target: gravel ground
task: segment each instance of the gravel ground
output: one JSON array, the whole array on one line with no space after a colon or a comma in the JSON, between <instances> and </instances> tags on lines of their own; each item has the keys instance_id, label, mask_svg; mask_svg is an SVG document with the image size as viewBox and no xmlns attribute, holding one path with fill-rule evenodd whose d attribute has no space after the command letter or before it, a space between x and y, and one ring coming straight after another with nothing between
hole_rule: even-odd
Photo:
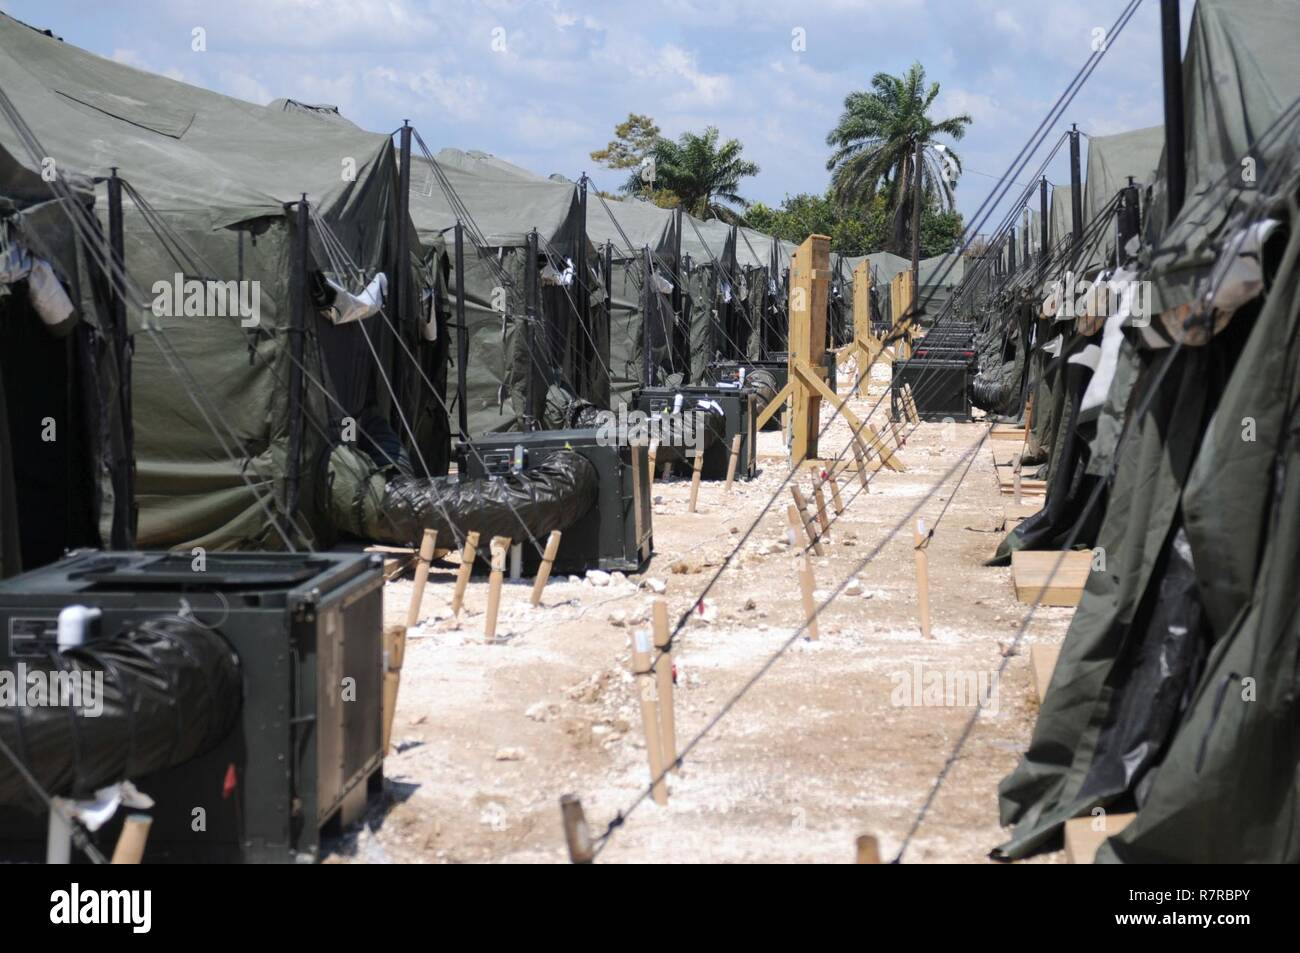
<instances>
[{"instance_id":1,"label":"gravel ground","mask_svg":"<svg viewBox=\"0 0 1300 953\"><path fill-rule=\"evenodd\" d=\"M981 862L1005 834L997 822L996 787L1026 746L1037 710L1027 649L1036 642L1059 643L1073 610L1040 608L1016 654L1006 656L1026 608L1015 601L1008 570L981 565L998 543L1002 506L984 424L920 424L900 453L906 472L880 471L863 494L852 475L842 484L847 510L831 529L825 557L812 559L819 602L844 580L855 577L821 616L819 640L798 638L689 753L664 808L646 799L610 837L599 862L852 862L858 834L875 834L886 859L895 855L982 695L988 703L909 845L907 862ZM648 624L653 585L664 583L671 619L688 610L787 474L780 432L760 436L760 476L724 496L722 483L703 483L697 514L687 513L689 481L672 479L654 484L654 557L645 574L608 580L553 579L538 610L528 606L531 581L505 586L496 645L482 639L486 582L472 581L460 621L448 611L457 557L433 567L419 625L409 635L383 801L331 848L330 862L565 862L558 798L569 791L580 796L594 834L634 801L648 782L646 752L630 666L630 635ZM676 708L679 744L684 745L789 641L802 620L799 585L786 535L787 489L771 508L678 638ZM931 526L948 505L929 548L932 639L920 634L909 512L915 507ZM401 621L413 584L400 578L386 587L386 622ZM822 456L838 455L848 441L848 426L838 418L821 441ZM876 374L869 397L850 402L859 414L869 411L887 384ZM941 477L978 445L969 474Z\"/></svg>"}]
</instances>

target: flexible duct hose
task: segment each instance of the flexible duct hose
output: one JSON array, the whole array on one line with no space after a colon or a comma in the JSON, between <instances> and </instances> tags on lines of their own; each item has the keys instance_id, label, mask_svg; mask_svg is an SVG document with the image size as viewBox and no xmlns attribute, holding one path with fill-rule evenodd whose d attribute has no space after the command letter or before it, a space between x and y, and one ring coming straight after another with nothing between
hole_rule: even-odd
<instances>
[{"instance_id":1,"label":"flexible duct hose","mask_svg":"<svg viewBox=\"0 0 1300 953\"><path fill-rule=\"evenodd\" d=\"M190 619L167 617L140 622L111 638L93 640L44 659L23 661L27 679L83 686L80 706L0 704L0 735L49 796L88 797L97 789L181 764L211 749L232 730L242 702L240 663L223 636ZM42 801L8 759L0 758L0 805L42 808ZM18 662L6 664L5 671L17 673Z\"/></svg>"},{"instance_id":2,"label":"flexible duct hose","mask_svg":"<svg viewBox=\"0 0 1300 953\"><path fill-rule=\"evenodd\" d=\"M331 454L329 468L329 502L335 527L358 538L397 545L418 545L424 529L435 529L441 543L455 545L467 531L477 531L483 541L497 535L524 542L526 529L537 540L554 530L570 528L594 506L599 492L596 469L583 455L570 451L557 451L540 464L520 473L509 473L496 478L455 481L444 477L426 479L384 473L348 447L340 446Z\"/></svg>"}]
</instances>

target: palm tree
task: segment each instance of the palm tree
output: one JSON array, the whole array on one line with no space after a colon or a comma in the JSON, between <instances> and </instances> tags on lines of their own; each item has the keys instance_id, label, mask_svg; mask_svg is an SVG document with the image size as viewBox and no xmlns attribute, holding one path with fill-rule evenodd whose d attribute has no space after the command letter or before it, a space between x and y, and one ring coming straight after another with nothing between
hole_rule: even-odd
<instances>
[{"instance_id":1,"label":"palm tree","mask_svg":"<svg viewBox=\"0 0 1300 953\"><path fill-rule=\"evenodd\" d=\"M907 256L911 251L911 215L915 193L913 175L918 151L921 157L921 190L924 200L949 212L954 206L953 189L961 169L960 158L951 149L935 141L940 134L960 141L972 119L967 113L935 122L926 114L941 90L937 82L925 89L925 69L915 62L903 77L881 72L872 77L870 91L854 91L846 97L841 119L827 137L827 144L835 148L826 166L832 172L831 194L842 207L861 207L881 192L885 195L890 250Z\"/></svg>"},{"instance_id":2,"label":"palm tree","mask_svg":"<svg viewBox=\"0 0 1300 953\"><path fill-rule=\"evenodd\" d=\"M738 192L741 179L758 174L758 164L742 158L743 146L737 139L730 139L718 146L719 130L711 125L701 134L686 132L675 142L665 138L657 139L651 151L652 170L637 170L623 188L627 193L635 193L645 190L649 171L653 171L653 189L672 192L688 212L700 218L718 218L731 223L741 223L742 217L732 206L747 208L749 204Z\"/></svg>"}]
</instances>

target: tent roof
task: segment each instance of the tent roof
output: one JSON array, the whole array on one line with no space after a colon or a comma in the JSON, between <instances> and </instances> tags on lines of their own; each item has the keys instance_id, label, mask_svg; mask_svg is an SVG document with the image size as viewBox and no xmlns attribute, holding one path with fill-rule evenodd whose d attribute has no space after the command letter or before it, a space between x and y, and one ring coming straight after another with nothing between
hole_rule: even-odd
<instances>
[{"instance_id":1,"label":"tent roof","mask_svg":"<svg viewBox=\"0 0 1300 953\"><path fill-rule=\"evenodd\" d=\"M1084 188L1083 209L1085 223L1091 222L1128 182L1128 177L1132 176L1138 186L1144 187L1154 181L1164 144L1164 126L1153 126L1112 135L1089 137L1087 156L1087 176Z\"/></svg>"},{"instance_id":2,"label":"tent roof","mask_svg":"<svg viewBox=\"0 0 1300 953\"><path fill-rule=\"evenodd\" d=\"M1072 232L1072 187L1063 185L1053 185L1049 208L1049 242L1051 250L1057 248L1065 237Z\"/></svg>"},{"instance_id":3,"label":"tent roof","mask_svg":"<svg viewBox=\"0 0 1300 953\"><path fill-rule=\"evenodd\" d=\"M469 153L454 149L443 149L433 159L490 247L520 247L526 243L528 232L535 228L544 241L556 244L568 241L581 226L576 186L569 182L558 182L535 175L485 153ZM413 156L410 190L410 215L423 240L451 230L456 224L456 213L437 176L424 156Z\"/></svg>"},{"instance_id":4,"label":"tent roof","mask_svg":"<svg viewBox=\"0 0 1300 953\"><path fill-rule=\"evenodd\" d=\"M638 251L648 245L652 252L660 256L673 254L674 212L637 199L617 199L605 198L589 192L587 208L587 233L591 241L599 246L610 241L618 252Z\"/></svg>"},{"instance_id":5,"label":"tent roof","mask_svg":"<svg viewBox=\"0 0 1300 953\"><path fill-rule=\"evenodd\" d=\"M262 107L107 60L43 34L0 13L0 83L48 153L63 170L101 176L115 166L158 210L204 210L212 228L267 214L282 214L284 204L298 199L304 191L321 209L343 204L392 149L390 137L364 132L345 122L328 122L291 110ZM34 164L8 123L0 123L0 145L30 169ZM348 159L356 163L356 180L348 181L340 173Z\"/></svg>"}]
</instances>

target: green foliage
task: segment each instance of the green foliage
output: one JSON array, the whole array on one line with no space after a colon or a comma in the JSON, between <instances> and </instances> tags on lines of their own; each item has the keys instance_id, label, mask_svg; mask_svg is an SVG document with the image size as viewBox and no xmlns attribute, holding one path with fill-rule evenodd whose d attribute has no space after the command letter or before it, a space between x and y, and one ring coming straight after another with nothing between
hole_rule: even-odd
<instances>
[{"instance_id":1,"label":"green foliage","mask_svg":"<svg viewBox=\"0 0 1300 953\"><path fill-rule=\"evenodd\" d=\"M832 251L848 256L858 256L888 249L889 218L885 196L878 194L863 205L844 207L830 195L822 196L803 193L787 197L779 207L773 208L762 203L754 203L747 211L747 225L786 241L800 243L811 233L830 235ZM946 211L929 202L922 212L922 257L928 257L950 251L961 236L963 224L961 215L954 211ZM910 245L905 253L910 257Z\"/></svg>"},{"instance_id":2,"label":"green foliage","mask_svg":"<svg viewBox=\"0 0 1300 953\"><path fill-rule=\"evenodd\" d=\"M617 125L615 129L615 138L603 149L590 152L590 158L611 169L635 168L650 153L660 135L660 130L651 117L645 115L630 113L626 121Z\"/></svg>"},{"instance_id":3,"label":"green foliage","mask_svg":"<svg viewBox=\"0 0 1300 953\"><path fill-rule=\"evenodd\" d=\"M965 114L941 120L930 119L928 112L941 90L938 82L925 86L925 69L917 62L902 77L880 72L872 78L870 91L854 91L846 97L840 120L827 137L827 144L835 148L826 166L832 173L830 196L844 208L862 207L882 195L888 226L886 248L900 255L911 255L911 222L917 146L921 146L920 181L925 208L930 205L949 213L954 207L953 189L961 169L960 157L937 140L940 135L960 141L972 119ZM926 226L922 222L922 244L926 243Z\"/></svg>"},{"instance_id":4,"label":"green foliage","mask_svg":"<svg viewBox=\"0 0 1300 953\"><path fill-rule=\"evenodd\" d=\"M689 213L700 218L719 218L729 222L744 222L739 210L747 209L748 203L739 193L741 180L758 174L758 165L743 158L743 145L734 138L719 144L719 130L711 125L701 134L685 132L675 141L659 137L650 153L655 161L655 204L664 205L663 191L676 196ZM647 194L648 186L639 168L633 172L623 187L627 194Z\"/></svg>"}]
</instances>

